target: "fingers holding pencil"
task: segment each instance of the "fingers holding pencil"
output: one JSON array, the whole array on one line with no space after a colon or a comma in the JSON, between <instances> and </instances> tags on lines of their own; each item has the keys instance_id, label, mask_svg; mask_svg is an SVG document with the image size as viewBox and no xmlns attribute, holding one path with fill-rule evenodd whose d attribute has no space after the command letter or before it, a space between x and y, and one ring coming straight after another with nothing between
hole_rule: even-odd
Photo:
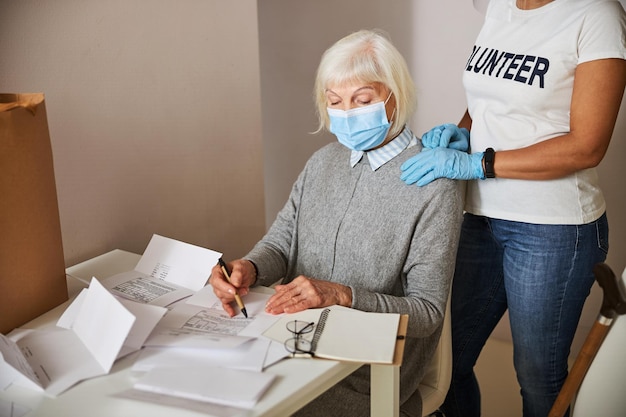
<instances>
[{"instance_id":1,"label":"fingers holding pencil","mask_svg":"<svg viewBox=\"0 0 626 417\"><path fill-rule=\"evenodd\" d=\"M226 263L224 262L222 258L219 258L218 262L220 266L221 270L225 277L228 282L232 285L233 285L233 283L230 277L230 273L228 271ZM241 311L246 318L248 317L247 311L240 296L237 291L235 291L234 296L236 302Z\"/></svg>"},{"instance_id":2,"label":"fingers holding pencil","mask_svg":"<svg viewBox=\"0 0 626 417\"><path fill-rule=\"evenodd\" d=\"M250 284L254 282L256 276L253 266L251 272L247 267L250 261L240 260L231 261L228 265L220 258L217 265L213 267L209 281L215 294L221 300L224 310L232 317L238 313L234 307L233 302L237 303L241 312L248 318L246 307L242 299L248 292Z\"/></svg>"}]
</instances>

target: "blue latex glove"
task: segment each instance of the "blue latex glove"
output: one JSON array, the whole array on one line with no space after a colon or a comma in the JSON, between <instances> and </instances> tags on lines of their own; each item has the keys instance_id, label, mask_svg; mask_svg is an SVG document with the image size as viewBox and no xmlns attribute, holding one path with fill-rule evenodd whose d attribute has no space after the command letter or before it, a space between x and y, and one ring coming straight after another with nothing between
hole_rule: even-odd
<instances>
[{"instance_id":1,"label":"blue latex glove","mask_svg":"<svg viewBox=\"0 0 626 417\"><path fill-rule=\"evenodd\" d=\"M409 185L415 183L419 186L423 186L428 184L438 178L445 178L465 180L480 179L485 179L482 163L483 152L479 152L471 154L461 151L442 147L438 147L433 149L424 149L418 154L412 157L403 163L401 167L401 179Z\"/></svg>"},{"instance_id":2,"label":"blue latex glove","mask_svg":"<svg viewBox=\"0 0 626 417\"><path fill-rule=\"evenodd\" d=\"M424 134L421 139L422 143L425 148L431 148L443 147L463 151L467 151L469 147L470 132L465 128L460 128L454 124L443 124L433 128Z\"/></svg>"}]
</instances>

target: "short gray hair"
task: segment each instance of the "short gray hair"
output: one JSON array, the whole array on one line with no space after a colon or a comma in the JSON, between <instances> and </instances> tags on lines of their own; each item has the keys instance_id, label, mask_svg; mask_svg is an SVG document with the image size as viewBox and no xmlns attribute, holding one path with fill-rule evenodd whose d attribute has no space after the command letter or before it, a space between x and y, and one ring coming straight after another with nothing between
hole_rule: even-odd
<instances>
[{"instance_id":1,"label":"short gray hair","mask_svg":"<svg viewBox=\"0 0 626 417\"><path fill-rule=\"evenodd\" d=\"M397 107L395 117L397 122L392 124L390 131L392 136L398 134L409 120L416 108L416 90L405 60L383 32L379 30L360 30L340 39L323 53L317 72L314 90L314 97L319 123L318 132L329 127L330 122L327 112L327 103L326 90L331 85L338 85L348 82L381 83L387 87L394 95Z\"/></svg>"}]
</instances>

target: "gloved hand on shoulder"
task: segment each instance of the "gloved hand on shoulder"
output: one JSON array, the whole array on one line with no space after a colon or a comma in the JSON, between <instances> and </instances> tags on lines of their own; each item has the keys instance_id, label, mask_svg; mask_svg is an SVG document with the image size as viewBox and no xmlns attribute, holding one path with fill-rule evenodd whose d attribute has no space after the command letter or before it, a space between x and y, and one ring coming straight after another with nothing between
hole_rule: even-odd
<instances>
[{"instance_id":1,"label":"gloved hand on shoulder","mask_svg":"<svg viewBox=\"0 0 626 417\"><path fill-rule=\"evenodd\" d=\"M485 177L482 164L483 152L478 152L473 154L469 154L463 151L442 147L437 147L432 149L425 148L418 154L412 157L403 163L401 167L401 180L410 185L415 183L419 186L423 186L428 184L438 178L445 178L465 180L480 179L484 179Z\"/></svg>"},{"instance_id":2,"label":"gloved hand on shoulder","mask_svg":"<svg viewBox=\"0 0 626 417\"><path fill-rule=\"evenodd\" d=\"M424 134L421 139L424 148L434 148L441 147L463 151L468 151L469 147L470 132L465 128L460 128L454 124L443 124L433 128Z\"/></svg>"}]
</instances>

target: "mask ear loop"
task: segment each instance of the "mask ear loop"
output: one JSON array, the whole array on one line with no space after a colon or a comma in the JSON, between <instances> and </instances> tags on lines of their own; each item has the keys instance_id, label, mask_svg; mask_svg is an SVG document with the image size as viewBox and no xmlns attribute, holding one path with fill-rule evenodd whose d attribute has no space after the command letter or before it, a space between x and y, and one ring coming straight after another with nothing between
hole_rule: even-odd
<instances>
[{"instance_id":1,"label":"mask ear loop","mask_svg":"<svg viewBox=\"0 0 626 417\"><path fill-rule=\"evenodd\" d=\"M391 124L389 125L393 124L394 120L393 119L395 115L397 108L395 105L391 116L388 120L388 122ZM393 93L391 90L387 98L384 102L385 107L386 109L386 105L390 98Z\"/></svg>"},{"instance_id":2,"label":"mask ear loop","mask_svg":"<svg viewBox=\"0 0 626 417\"><path fill-rule=\"evenodd\" d=\"M390 98L393 93L393 91L390 91L389 95L388 96L384 102L385 106L386 105Z\"/></svg>"}]
</instances>

